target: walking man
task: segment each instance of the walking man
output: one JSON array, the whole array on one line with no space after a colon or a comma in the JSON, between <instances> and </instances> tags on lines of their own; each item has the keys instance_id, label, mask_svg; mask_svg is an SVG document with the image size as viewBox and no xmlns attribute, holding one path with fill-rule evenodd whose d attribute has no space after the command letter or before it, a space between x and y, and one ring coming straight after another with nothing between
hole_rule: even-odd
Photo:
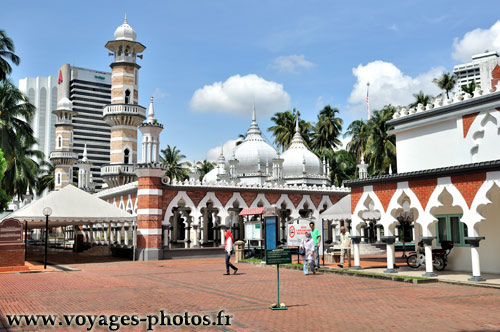
<instances>
[{"instance_id":1,"label":"walking man","mask_svg":"<svg viewBox=\"0 0 500 332\"><path fill-rule=\"evenodd\" d=\"M347 232L345 227L343 225L340 229L340 245L341 249L340 256L340 261L338 265L339 267L343 268L344 261L346 251L348 254L349 259L350 257L350 251L351 241L349 232Z\"/></svg>"},{"instance_id":2,"label":"walking man","mask_svg":"<svg viewBox=\"0 0 500 332\"><path fill-rule=\"evenodd\" d=\"M226 271L225 275L229 275L230 273L229 267L230 268L232 268L234 272L232 273L236 274L238 270L238 268L233 265L230 261L231 253L233 249L233 245L234 239L232 234L229 228L226 232L225 237L225 255Z\"/></svg>"},{"instance_id":3,"label":"walking man","mask_svg":"<svg viewBox=\"0 0 500 332\"><path fill-rule=\"evenodd\" d=\"M310 222L309 227L310 225L311 231L311 236L314 242L315 265L316 270L320 267L319 261L319 247L321 239L321 235L320 230L315 228L315 226L314 222Z\"/></svg>"}]
</instances>

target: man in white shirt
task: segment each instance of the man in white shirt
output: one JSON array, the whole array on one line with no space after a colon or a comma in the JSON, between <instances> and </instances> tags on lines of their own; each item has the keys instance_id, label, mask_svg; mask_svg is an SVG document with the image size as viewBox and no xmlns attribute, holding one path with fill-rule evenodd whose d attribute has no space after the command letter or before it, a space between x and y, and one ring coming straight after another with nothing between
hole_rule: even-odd
<instances>
[{"instance_id":1,"label":"man in white shirt","mask_svg":"<svg viewBox=\"0 0 500 332\"><path fill-rule=\"evenodd\" d=\"M338 265L339 267L343 268L344 261L345 257L345 253L349 251L350 250L351 242L349 231L348 233L343 225L340 229L341 234L340 235L340 246L341 250L340 257L340 261Z\"/></svg>"}]
</instances>

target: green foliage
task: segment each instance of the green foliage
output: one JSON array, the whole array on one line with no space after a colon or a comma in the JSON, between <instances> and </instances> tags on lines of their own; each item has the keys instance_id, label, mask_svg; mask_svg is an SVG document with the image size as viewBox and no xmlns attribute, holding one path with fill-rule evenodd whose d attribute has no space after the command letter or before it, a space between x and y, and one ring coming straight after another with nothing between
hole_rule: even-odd
<instances>
[{"instance_id":1,"label":"green foliage","mask_svg":"<svg viewBox=\"0 0 500 332\"><path fill-rule=\"evenodd\" d=\"M370 175L374 176L388 173L390 167L392 167L392 171L396 173L396 151L395 136L387 132L394 128L386 123L391 119L397 108L391 105L386 105L380 110L373 111L373 115L367 123L370 134L366 143L366 155L368 160L369 168L368 170Z\"/></svg>"},{"instance_id":2,"label":"green foliage","mask_svg":"<svg viewBox=\"0 0 500 332\"><path fill-rule=\"evenodd\" d=\"M202 161L198 161L196 164L197 169L200 171L200 178L199 176L200 182L203 178L203 177L215 167L215 163L214 162L210 162L206 160Z\"/></svg>"},{"instance_id":3,"label":"green foliage","mask_svg":"<svg viewBox=\"0 0 500 332\"><path fill-rule=\"evenodd\" d=\"M455 87L456 83L456 77L455 75L448 72L449 73L444 73L438 78L434 78L433 81L439 88L445 91L446 91L447 98L449 99L449 92Z\"/></svg>"},{"instance_id":4,"label":"green foliage","mask_svg":"<svg viewBox=\"0 0 500 332\"><path fill-rule=\"evenodd\" d=\"M188 171L186 167L187 163L181 161L186 158L176 146L171 147L168 144L166 149L161 150L160 159L163 165L167 167L165 174L167 176L172 180L175 179L178 181L183 181L188 179Z\"/></svg>"},{"instance_id":5,"label":"green foliage","mask_svg":"<svg viewBox=\"0 0 500 332\"><path fill-rule=\"evenodd\" d=\"M7 195L6 191L1 187L0 188L0 212L3 212L8 207L8 203L11 199L11 197ZM2 150L0 148L0 183L2 183L2 180L4 176L4 172L7 166L7 164Z\"/></svg>"},{"instance_id":6,"label":"green foliage","mask_svg":"<svg viewBox=\"0 0 500 332\"><path fill-rule=\"evenodd\" d=\"M474 92L476 88L477 87L480 85L476 84L475 80L473 80L467 85L462 85L461 87L462 91L466 92L467 93L473 95Z\"/></svg>"},{"instance_id":7,"label":"green foliage","mask_svg":"<svg viewBox=\"0 0 500 332\"><path fill-rule=\"evenodd\" d=\"M4 30L0 30L0 81L6 80L8 75L10 75L12 71L12 68L8 61L9 61L16 65L19 65L20 59L14 52L14 44L11 38L9 38Z\"/></svg>"},{"instance_id":8,"label":"green foliage","mask_svg":"<svg viewBox=\"0 0 500 332\"><path fill-rule=\"evenodd\" d=\"M425 95L421 89L418 93L412 95L415 99L415 101L414 102L409 104L408 106L409 108L413 108L418 106L418 104L423 104L421 105L425 106L431 102L432 98L433 97L429 95Z\"/></svg>"},{"instance_id":9,"label":"green foliage","mask_svg":"<svg viewBox=\"0 0 500 332\"><path fill-rule=\"evenodd\" d=\"M50 191L54 190L55 180L55 167L49 162L43 161L40 163L40 167L38 176L38 180L36 186L36 191L39 196L46 188ZM76 169L73 170L76 171Z\"/></svg>"},{"instance_id":10,"label":"green foliage","mask_svg":"<svg viewBox=\"0 0 500 332\"><path fill-rule=\"evenodd\" d=\"M274 139L273 143L284 152L290 145L295 132L296 123L297 117L300 117L300 112L294 108L292 111L288 110L283 112L278 112L273 115L271 119L275 124L267 130L273 133ZM312 127L311 123L303 120L299 119L299 126L300 132L305 141L308 146L310 145Z\"/></svg>"},{"instance_id":11,"label":"green foliage","mask_svg":"<svg viewBox=\"0 0 500 332\"><path fill-rule=\"evenodd\" d=\"M320 112L317 117L317 122L314 126L312 134L312 139L311 144L313 149L321 153L322 150L329 149L333 150L340 146L341 142L338 138L342 130L342 119L338 117L339 110L336 108L331 108L330 105L326 105Z\"/></svg>"}]
</instances>

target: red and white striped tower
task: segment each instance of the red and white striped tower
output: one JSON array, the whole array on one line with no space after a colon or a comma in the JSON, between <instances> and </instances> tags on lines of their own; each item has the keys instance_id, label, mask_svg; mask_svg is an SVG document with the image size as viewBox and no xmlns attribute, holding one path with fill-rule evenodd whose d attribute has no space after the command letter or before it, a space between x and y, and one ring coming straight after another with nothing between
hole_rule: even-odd
<instances>
[{"instance_id":1,"label":"red and white striped tower","mask_svg":"<svg viewBox=\"0 0 500 332\"><path fill-rule=\"evenodd\" d=\"M136 172L138 179L138 198L137 221L137 243L136 258L139 260L154 260L163 259L162 223L164 212L162 209L162 198L163 194L162 185L162 179L165 173L165 169L159 161L159 148L160 144L159 135L163 129L163 125L157 122L154 116L153 98L151 97L147 121L138 126L142 134L142 162L137 165Z\"/></svg>"}]
</instances>

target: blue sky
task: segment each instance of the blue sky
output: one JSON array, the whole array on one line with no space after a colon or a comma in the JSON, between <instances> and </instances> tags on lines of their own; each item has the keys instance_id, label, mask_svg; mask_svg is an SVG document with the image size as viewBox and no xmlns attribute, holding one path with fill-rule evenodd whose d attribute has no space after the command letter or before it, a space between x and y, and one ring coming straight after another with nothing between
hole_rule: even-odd
<instances>
[{"instance_id":1,"label":"blue sky","mask_svg":"<svg viewBox=\"0 0 500 332\"><path fill-rule=\"evenodd\" d=\"M110 72L110 59L104 46L127 13L129 23L137 32L137 40L147 46L141 65L139 94L140 104L147 107L150 95L155 95L155 108L158 120L166 126L161 138L162 146L175 145L191 160L205 158L208 150L235 139L248 129L253 99L256 103L258 122L266 137L272 141L271 134L267 131L272 113L295 107L300 110L304 120L314 121L319 110L326 104L339 108L345 127L353 120L366 117L366 81L371 81L370 104L374 109L388 103L408 104L418 89L433 95L440 93L430 80L443 71L452 71L454 65L470 60L470 55L486 49L500 49L499 1L482 1L480 6L467 1L359 1L355 2L323 1L90 1L24 1L21 5L12 1L1 4L0 25L15 42L16 52L21 58L21 65L14 68L12 79L16 84L20 78L54 75L63 63Z\"/></svg>"}]
</instances>

